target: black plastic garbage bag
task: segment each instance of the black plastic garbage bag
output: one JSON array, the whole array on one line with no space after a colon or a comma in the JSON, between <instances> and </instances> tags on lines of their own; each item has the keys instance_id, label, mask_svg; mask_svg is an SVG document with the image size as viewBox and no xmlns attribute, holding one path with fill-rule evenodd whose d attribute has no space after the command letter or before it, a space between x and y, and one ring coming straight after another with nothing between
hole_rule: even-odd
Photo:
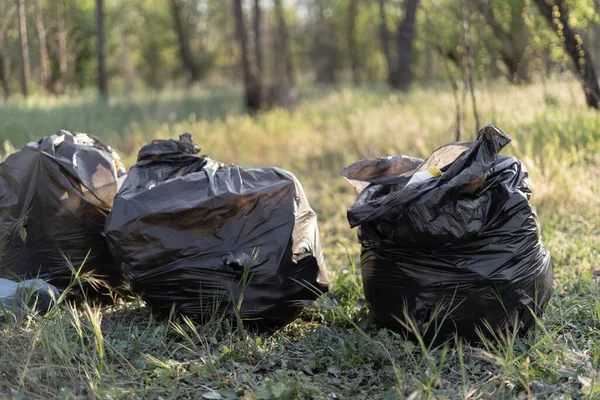
<instances>
[{"instance_id":1,"label":"black plastic garbage bag","mask_svg":"<svg viewBox=\"0 0 600 400\"><path fill-rule=\"evenodd\" d=\"M41 315L46 314L56 303L60 296L59 291L53 286L40 279L28 280L21 282L16 282L9 280L0 278L0 321L6 320L6 313L12 313L17 319L21 319L29 309Z\"/></svg>"},{"instance_id":2,"label":"black plastic garbage bag","mask_svg":"<svg viewBox=\"0 0 600 400\"><path fill-rule=\"evenodd\" d=\"M118 188L118 180L126 173L117 153L97 139L86 134L61 131L50 137L45 137L38 142L31 142L19 151L10 155L0 166L0 275L6 278L41 278L62 290L68 286L72 278L72 272L65 259L69 260L77 270L85 260L84 271L93 271L115 285L120 281L120 270L109 251L103 235L104 224Z\"/></svg>"},{"instance_id":3,"label":"black plastic garbage bag","mask_svg":"<svg viewBox=\"0 0 600 400\"><path fill-rule=\"evenodd\" d=\"M538 219L529 201L530 192L527 170L517 158L498 155L500 151L512 139L496 127L486 126L480 131L476 140L470 143L455 143L440 148L424 161L406 157L394 157L362 161L345 168L341 173L358 187L369 182L348 211L348 219L352 227L359 226L359 239L362 245L361 268L366 299L373 314L384 325L402 333L415 333L406 328L407 314L427 339L442 338L455 333L468 338L476 338L478 329L486 335L492 330L514 327L515 322L523 332L534 322L534 314L540 315L549 299L552 289L552 267L550 254L542 246ZM432 165L442 170L442 176L405 186L414 173L426 170Z\"/></svg>"},{"instance_id":4,"label":"black plastic garbage bag","mask_svg":"<svg viewBox=\"0 0 600 400\"><path fill-rule=\"evenodd\" d=\"M232 316L237 305L241 318L263 326L280 326L294 319L304 306L317 297L315 290L326 291L328 286L326 270L320 246L316 215L310 207L300 184L291 173L275 168L247 169L236 166L224 166L207 157L197 155L199 150L188 137L181 140L156 141L140 150L137 164L131 170L116 198L106 225L106 237L116 258L123 262L124 273L130 279L133 292L140 294L151 307L166 314L174 307L178 312L207 319L213 316Z\"/></svg>"}]
</instances>

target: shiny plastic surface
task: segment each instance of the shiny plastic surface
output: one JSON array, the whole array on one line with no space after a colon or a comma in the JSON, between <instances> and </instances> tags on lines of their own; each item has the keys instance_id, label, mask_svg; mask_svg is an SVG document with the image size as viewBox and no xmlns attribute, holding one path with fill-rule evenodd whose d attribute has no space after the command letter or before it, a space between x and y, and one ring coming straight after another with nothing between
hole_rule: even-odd
<instances>
[{"instance_id":1,"label":"shiny plastic surface","mask_svg":"<svg viewBox=\"0 0 600 400\"><path fill-rule=\"evenodd\" d=\"M92 271L103 276L114 286L120 282L120 271L109 251L103 236L104 223L118 189L118 178L126 173L117 154L94 137L84 134L61 131L50 137L45 137L38 142L32 142L19 151L12 154L0 166L0 260L1 276L7 278L40 278L63 290L72 279L72 273L65 260L66 256L77 270L90 252L83 270Z\"/></svg>"},{"instance_id":2,"label":"shiny plastic surface","mask_svg":"<svg viewBox=\"0 0 600 400\"><path fill-rule=\"evenodd\" d=\"M470 143L454 143L440 148L422 163L405 157L361 161L344 169L341 173L352 182L371 183L361 191L355 203L348 210L348 219L352 227L359 226L359 239L362 245L361 268L366 298L371 310L383 325L404 333L405 315L409 315L428 338L442 338L454 333L475 339L477 327L485 334L490 333L482 321L487 321L494 330L510 327L516 322L523 332L535 321L530 311L540 315L552 292L552 266L550 254L542 245L538 219L529 201L530 191L527 171L518 159L499 155L500 150L512 140L498 128L488 125L481 130L476 140ZM443 173L441 177L406 187L406 183L415 172L425 170L432 165L439 167ZM381 168L382 160L398 165Z\"/></svg>"},{"instance_id":3,"label":"shiny plastic surface","mask_svg":"<svg viewBox=\"0 0 600 400\"><path fill-rule=\"evenodd\" d=\"M328 286L327 274L320 246L316 215L310 207L300 184L292 174L277 168L250 169L219 164L207 157L197 155L198 150L189 137L184 140L155 141L141 150L136 164L131 170L115 200L114 206L106 224L106 236L113 254L123 262L124 271L131 281L133 291L142 295L146 302L156 310L167 313L174 307L178 312L207 318L233 315L235 307L239 307L240 317L260 325L277 326L292 321L305 305L316 298L315 289L326 291Z\"/></svg>"},{"instance_id":4,"label":"shiny plastic surface","mask_svg":"<svg viewBox=\"0 0 600 400\"><path fill-rule=\"evenodd\" d=\"M29 280L18 282L0 278L0 322L6 319L6 313L12 313L18 320L25 316L28 310L36 311L40 316L46 314L56 303L60 296L60 292L53 286L40 279Z\"/></svg>"}]
</instances>

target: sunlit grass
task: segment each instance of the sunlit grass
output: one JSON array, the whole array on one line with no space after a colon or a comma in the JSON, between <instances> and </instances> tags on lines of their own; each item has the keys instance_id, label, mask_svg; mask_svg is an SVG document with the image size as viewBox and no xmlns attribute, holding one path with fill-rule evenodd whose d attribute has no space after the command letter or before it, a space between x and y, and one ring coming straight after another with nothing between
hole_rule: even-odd
<instances>
[{"instance_id":1,"label":"sunlit grass","mask_svg":"<svg viewBox=\"0 0 600 400\"><path fill-rule=\"evenodd\" d=\"M213 320L201 325L190 319L157 317L138 299L119 300L115 305L100 308L89 301L77 306L63 303L46 317L30 316L25 322L10 321L0 328L0 396L58 397L153 398L295 398L365 398L396 397L437 398L593 397L600 395L599 371L600 347L600 291L592 273L600 266L600 114L584 107L578 83L567 81L513 88L497 82L479 85L477 92L480 123L494 123L514 138L503 153L519 156L529 170L533 191L532 200L541 217L544 240L554 259L557 290L537 328L521 338L508 331L476 346L458 341L437 347L405 341L397 334L377 328L369 319L362 292L356 232L347 228L346 209L355 200L355 192L339 175L340 168L361 158L401 154L423 157L455 138L455 107L451 91L445 86L416 87L412 94L396 94L383 87L328 90L300 89L300 104L291 112L276 109L253 117L242 113L239 91L228 89L199 89L152 94L138 93L128 98L115 98L107 105L97 103L91 95L46 99L13 100L0 108L0 140L4 154L61 128L95 134L119 151L128 166L134 165L138 149L154 138L170 138L188 130L205 153L222 162L251 166L278 166L294 171L304 186L311 204L318 214L322 242L332 283L331 293L292 324L275 333L259 334L238 328L236 321ZM461 140L471 140L476 134L471 108L467 104Z\"/></svg>"}]
</instances>

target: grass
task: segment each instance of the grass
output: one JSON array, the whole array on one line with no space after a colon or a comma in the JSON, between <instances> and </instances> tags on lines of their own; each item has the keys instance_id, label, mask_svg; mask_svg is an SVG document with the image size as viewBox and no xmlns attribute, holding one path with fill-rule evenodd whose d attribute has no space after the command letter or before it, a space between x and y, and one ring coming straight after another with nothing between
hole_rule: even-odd
<instances>
[{"instance_id":1,"label":"grass","mask_svg":"<svg viewBox=\"0 0 600 400\"><path fill-rule=\"evenodd\" d=\"M513 88L497 82L477 93L481 122L496 124L515 139L505 152L522 158L530 172L534 203L541 217L545 245L553 255L556 279L555 292L545 313L535 328L521 338L510 332L477 345L455 341L435 348L422 342L407 342L393 332L380 329L371 322L362 292L356 232L348 228L344 213L355 197L353 190L339 175L340 167L362 158L398 154L424 156L454 138L454 109L452 93L443 87L418 87L410 94L398 94L375 88L301 91L299 106L291 113L277 109L254 117L241 113L240 95L236 90L174 92L119 98L104 106L87 97L73 98L12 100L0 108L0 136L8 150L63 128L96 134L118 150L128 165L133 165L138 149L153 138L173 137L188 130L205 153L220 161L250 166L276 165L293 171L299 177L318 216L322 242L333 290L302 314L301 318L277 332L258 334L242 329L233 321L214 321L201 326L185 317L158 318L137 298L102 307L86 302L76 305L62 299L59 307L46 317L32 315L23 321L9 321L0 327L0 398L150 398L261 399L486 398L600 398L600 290L594 273L600 261L600 115L584 107L577 83L567 81ZM463 139L475 137L475 125L471 117L465 121Z\"/></svg>"}]
</instances>

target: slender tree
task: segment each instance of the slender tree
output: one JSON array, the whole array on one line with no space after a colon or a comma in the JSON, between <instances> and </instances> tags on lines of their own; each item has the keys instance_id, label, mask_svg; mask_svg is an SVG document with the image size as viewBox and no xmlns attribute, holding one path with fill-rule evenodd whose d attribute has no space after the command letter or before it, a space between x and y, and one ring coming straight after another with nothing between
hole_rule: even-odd
<instances>
[{"instance_id":1,"label":"slender tree","mask_svg":"<svg viewBox=\"0 0 600 400\"><path fill-rule=\"evenodd\" d=\"M262 46L261 28L262 24L262 12L261 7L260 0L254 0L254 43L256 63L257 75L258 79L262 81L263 70L264 64Z\"/></svg>"},{"instance_id":2,"label":"slender tree","mask_svg":"<svg viewBox=\"0 0 600 400\"><path fill-rule=\"evenodd\" d=\"M592 108L600 109L600 89L593 61L587 49L583 42L582 36L578 33L570 26L568 18L568 8L565 0L534 0L540 12L560 38L564 45L567 52L573 61L575 68L581 79L587 105Z\"/></svg>"},{"instance_id":3,"label":"slender tree","mask_svg":"<svg viewBox=\"0 0 600 400\"><path fill-rule=\"evenodd\" d=\"M277 31L277 47L275 51L277 64L282 66L285 71L286 78L288 84L293 86L295 83L294 68L292 56L290 48L289 32L285 18L282 0L274 0L274 7L276 15L278 28Z\"/></svg>"},{"instance_id":4,"label":"slender tree","mask_svg":"<svg viewBox=\"0 0 600 400\"><path fill-rule=\"evenodd\" d=\"M313 53L316 70L316 83L328 85L333 84L337 81L336 71L338 67L338 45L336 37L336 32L328 16L326 16L328 10L326 8L323 0L317 0L315 10L317 12L316 21L317 26L315 32Z\"/></svg>"},{"instance_id":5,"label":"slender tree","mask_svg":"<svg viewBox=\"0 0 600 400\"><path fill-rule=\"evenodd\" d=\"M135 85L136 76L134 66L131 59L129 45L129 33L125 21L122 21L122 26L120 31L121 51L121 68L123 75L124 85L125 91L129 93Z\"/></svg>"},{"instance_id":6,"label":"slender tree","mask_svg":"<svg viewBox=\"0 0 600 400\"><path fill-rule=\"evenodd\" d=\"M67 45L67 40L65 26L63 16L63 0L56 0L56 21L57 19L56 37L58 45L58 53L60 77L60 84L61 90L64 90L67 84L68 76L68 68Z\"/></svg>"},{"instance_id":7,"label":"slender tree","mask_svg":"<svg viewBox=\"0 0 600 400\"><path fill-rule=\"evenodd\" d=\"M360 70L360 59L356 37L356 22L358 14L359 4L359 0L350 0L348 12L348 29L347 33L348 49L349 52L352 75L353 82L355 86L359 85L361 81Z\"/></svg>"},{"instance_id":8,"label":"slender tree","mask_svg":"<svg viewBox=\"0 0 600 400\"><path fill-rule=\"evenodd\" d=\"M5 67L6 63L3 52L3 48L0 48L0 83L2 87L3 92L3 96L6 101L10 95L10 87L8 83L8 79Z\"/></svg>"},{"instance_id":9,"label":"slender tree","mask_svg":"<svg viewBox=\"0 0 600 400\"><path fill-rule=\"evenodd\" d=\"M497 18L488 0L477 0L475 3L477 9L483 16L487 24L492 30L495 36L501 45L499 53L502 62L506 65L509 75L509 81L517 83L525 83L530 81L528 62L525 56L529 35L525 21L522 14L525 3L520 1L511 8L510 26L509 29L505 29Z\"/></svg>"},{"instance_id":10,"label":"slender tree","mask_svg":"<svg viewBox=\"0 0 600 400\"><path fill-rule=\"evenodd\" d=\"M462 14L463 20L463 39L464 55L463 59L464 63L465 79L465 91L468 87L471 98L473 113L475 121L475 131L477 131L481 128L477 108L477 103L475 95L475 88L474 83L475 69L474 54L471 30L471 22L473 11L471 7L471 0L466 0L466 5L463 10ZM463 99L463 105L465 102Z\"/></svg>"},{"instance_id":11,"label":"slender tree","mask_svg":"<svg viewBox=\"0 0 600 400\"><path fill-rule=\"evenodd\" d=\"M25 0L17 0L19 33L21 56L21 65L22 69L21 74L21 91L24 97L28 96L28 90L31 72L30 71L30 64L28 44L27 29L25 10Z\"/></svg>"},{"instance_id":12,"label":"slender tree","mask_svg":"<svg viewBox=\"0 0 600 400\"><path fill-rule=\"evenodd\" d=\"M394 77L396 68L394 60L393 60L390 48L390 33L387 24L387 16L385 6L385 0L378 0L379 7L380 21L380 38L383 52L386 60L388 73L388 83L392 86L395 79Z\"/></svg>"},{"instance_id":13,"label":"slender tree","mask_svg":"<svg viewBox=\"0 0 600 400\"><path fill-rule=\"evenodd\" d=\"M282 0L274 0L274 7L277 23L276 34L273 43L273 57L274 67L273 69L274 83L269 89L266 100L269 106L277 106L289 109L293 106L295 96L294 83L295 85L291 53L289 47L289 36L284 14Z\"/></svg>"},{"instance_id":14,"label":"slender tree","mask_svg":"<svg viewBox=\"0 0 600 400\"><path fill-rule=\"evenodd\" d=\"M198 69L195 64L192 57L189 41L189 36L183 23L181 14L182 4L181 0L170 0L171 10L172 15L178 38L180 55L183 65L185 75L188 86L199 79Z\"/></svg>"},{"instance_id":15,"label":"slender tree","mask_svg":"<svg viewBox=\"0 0 600 400\"><path fill-rule=\"evenodd\" d=\"M248 36L244 20L244 16L242 6L242 0L233 0L234 12L236 24L236 34L239 44L241 52L241 61L243 73L246 96L246 105L250 111L256 111L261 108L262 98L262 89L260 84L250 62L250 54L248 43Z\"/></svg>"},{"instance_id":16,"label":"slender tree","mask_svg":"<svg viewBox=\"0 0 600 400\"><path fill-rule=\"evenodd\" d=\"M40 0L34 0L36 26L38 34L39 49L40 55L40 79L42 84L47 90L52 91L52 78L50 70L50 62L48 54L48 47L46 37L46 32L43 20L43 14Z\"/></svg>"},{"instance_id":17,"label":"slender tree","mask_svg":"<svg viewBox=\"0 0 600 400\"><path fill-rule=\"evenodd\" d=\"M402 90L408 90L412 82L412 77L411 66L413 58L413 45L416 27L416 12L419 4L419 0L406 0L405 5L405 16L398 28L397 35L397 67L396 71L397 77L393 81L395 88Z\"/></svg>"},{"instance_id":18,"label":"slender tree","mask_svg":"<svg viewBox=\"0 0 600 400\"><path fill-rule=\"evenodd\" d=\"M98 87L101 97L106 100L108 97L108 88L105 64L105 60L104 41L105 37L104 26L104 9L103 0L96 0L96 8L97 42L97 52L98 74Z\"/></svg>"},{"instance_id":19,"label":"slender tree","mask_svg":"<svg viewBox=\"0 0 600 400\"><path fill-rule=\"evenodd\" d=\"M15 7L11 5L7 13L0 26L0 82L2 86L4 98L8 98L10 94L10 87L8 81L7 70L6 66L8 61L6 55L5 40L7 31L13 21L14 16L16 11Z\"/></svg>"},{"instance_id":20,"label":"slender tree","mask_svg":"<svg viewBox=\"0 0 600 400\"><path fill-rule=\"evenodd\" d=\"M387 24L387 19L385 7L385 0L379 0L380 20L380 32L382 47L388 66L388 82L393 88L404 91L409 89L412 82L412 75L411 66L413 59L413 45L416 28L416 12L419 4L419 0L405 0L405 7L404 18L400 21L396 31L396 39L395 43L396 51L395 58L392 54L390 43L390 33Z\"/></svg>"}]
</instances>

